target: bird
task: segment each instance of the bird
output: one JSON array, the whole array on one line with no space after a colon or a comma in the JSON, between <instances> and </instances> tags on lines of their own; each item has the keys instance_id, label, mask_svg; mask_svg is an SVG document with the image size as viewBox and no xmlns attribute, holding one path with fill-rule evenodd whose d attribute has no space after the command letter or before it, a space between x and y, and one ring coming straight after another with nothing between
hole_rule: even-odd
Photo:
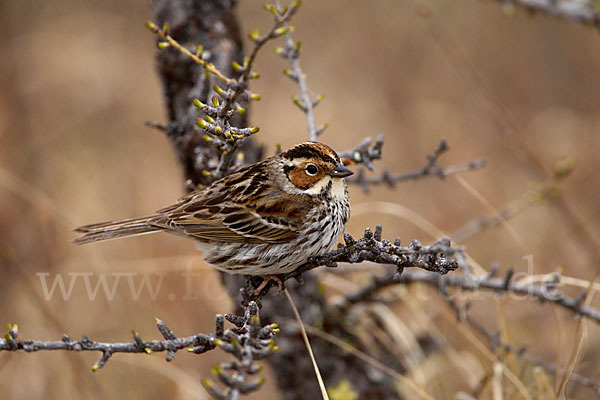
<instances>
[{"instance_id":1,"label":"bird","mask_svg":"<svg viewBox=\"0 0 600 400\"><path fill-rule=\"evenodd\" d=\"M77 227L75 231L84 234L73 241L76 245L160 232L166 232L193 239L207 262L219 270L232 274L262 276L262 287L273 278L281 289L281 282L276 275L292 272L312 257L323 255L333 250L338 238L344 231L351 215L347 184L344 178L354 173L344 165L339 156L331 147L319 142L304 142L286 151L244 168L182 197L174 204L145 217L99 223Z\"/></svg>"}]
</instances>

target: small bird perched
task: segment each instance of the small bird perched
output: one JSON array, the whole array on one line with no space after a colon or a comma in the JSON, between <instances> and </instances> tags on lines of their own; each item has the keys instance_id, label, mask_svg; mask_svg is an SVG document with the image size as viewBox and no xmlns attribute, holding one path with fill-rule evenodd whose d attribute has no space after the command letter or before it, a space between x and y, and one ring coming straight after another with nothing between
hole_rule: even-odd
<instances>
[{"instance_id":1,"label":"small bird perched","mask_svg":"<svg viewBox=\"0 0 600 400\"><path fill-rule=\"evenodd\" d=\"M298 145L282 153L242 169L213 183L207 187L184 196L175 204L157 211L154 215L139 218L85 225L74 230L85 234L74 240L75 245L164 231L196 240L197 246L203 253L206 261L219 270L235 274L258 275L268 279L274 275L292 272L309 258L325 254L331 251L349 220L350 208L346 182L343 178L354 173L342 164L340 158L334 150L322 143L309 142Z\"/></svg>"}]
</instances>

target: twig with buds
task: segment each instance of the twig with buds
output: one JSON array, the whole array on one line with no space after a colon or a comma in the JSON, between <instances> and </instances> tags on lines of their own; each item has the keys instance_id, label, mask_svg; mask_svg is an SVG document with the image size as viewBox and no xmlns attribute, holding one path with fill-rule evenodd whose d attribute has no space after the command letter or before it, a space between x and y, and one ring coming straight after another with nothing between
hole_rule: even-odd
<instances>
[{"instance_id":1,"label":"twig with buds","mask_svg":"<svg viewBox=\"0 0 600 400\"><path fill-rule=\"evenodd\" d=\"M300 95L291 97L294 103L306 116L309 141L317 141L320 134L327 128L326 124L316 127L314 112L314 108L323 100L324 96L320 94L312 99L307 86L305 75L301 68L299 59L301 42L295 42L291 36L292 29L288 29L285 35L285 47L276 47L275 53L288 60L292 68L284 70L284 74L297 83L300 90ZM271 10L277 19L280 19L280 15L286 11L280 7L279 1L276 6L264 6ZM299 6L299 2L294 3Z\"/></svg>"},{"instance_id":2,"label":"twig with buds","mask_svg":"<svg viewBox=\"0 0 600 400\"><path fill-rule=\"evenodd\" d=\"M236 400L242 395L256 391L262 387L265 379L261 378L248 381L250 377L261 371L261 366L253 362L269 356L278 349L272 338L279 330L276 324L262 326L260 321L258 304L250 301L244 309L244 316L238 316L230 314L225 314L225 319L234 324L235 328L224 330L222 323L218 330L223 333L220 337L221 341L216 343L222 350L233 355L236 359L231 362L223 363L213 369L213 373L226 388L222 388L210 379L204 379L202 383L210 395L217 400Z\"/></svg>"},{"instance_id":3,"label":"twig with buds","mask_svg":"<svg viewBox=\"0 0 600 400\"><path fill-rule=\"evenodd\" d=\"M169 34L169 25L165 24L162 29L152 22L147 22L147 27L164 40L158 43L160 49L173 48L190 58L194 62L203 67L207 78L212 75L218 78L221 82L222 87L218 84L213 84L211 92L208 96L209 102L205 103L196 98L192 103L205 115L196 119L196 125L206 133L201 140L212 143L220 149L222 153L219 162L214 171L202 171L207 178L217 179L229 174L234 163L239 145L245 139L259 131L258 126L238 127L232 125L231 120L237 114L245 114L247 110L247 105L250 100L259 100L260 96L248 90L250 80L259 78L258 74L251 70L258 53L267 42L280 37L290 32L294 28L287 25L300 6L300 2L296 1L290 6L282 10L271 5L264 7L275 15L275 24L266 34L261 36L256 28L247 36L255 44L250 55L244 58L243 65L233 60L232 67L240 75L236 79L225 76L213 63L208 62L202 58L203 46L199 45L195 51L191 51L183 46ZM170 127L157 124L151 126L170 132Z\"/></svg>"},{"instance_id":4,"label":"twig with buds","mask_svg":"<svg viewBox=\"0 0 600 400\"><path fill-rule=\"evenodd\" d=\"M249 377L262 369L253 361L265 358L278 349L272 338L279 330L276 324L261 326L257 303L250 302L245 309L245 316L238 316L230 314L216 316L216 333L206 334L198 334L187 337L177 337L162 320L156 319L156 325L164 340L144 341L136 331L132 332L134 342L118 343L97 342L84 335L81 340L74 340L64 333L61 341L20 340L18 336L18 325L10 324L5 338L0 340L0 351L16 351L21 350L28 352L56 350L79 351L101 351L102 357L92 366L92 372L103 368L115 353L143 353L148 354L167 351L166 361L172 361L178 351L185 349L191 353L200 354L218 347L234 356L235 360L213 368L213 373L227 389L223 390L210 379L202 380L203 384L212 397L221 400L231 400L239 398L239 394L244 394L258 390L265 381L260 378L248 382ZM230 330L224 327L225 319L235 325Z\"/></svg>"},{"instance_id":5,"label":"twig with buds","mask_svg":"<svg viewBox=\"0 0 600 400\"><path fill-rule=\"evenodd\" d=\"M134 342L114 343L98 342L90 339L87 335L83 335L82 340L73 340L66 334L58 341L20 340L18 336L18 324L9 324L7 333L4 339L0 339L0 351L12 351L23 350L27 352L50 350L85 351L102 351L102 357L92 366L92 371L96 371L102 368L115 353L144 353L149 354L167 351L166 361L172 361L177 351L184 349L193 349L197 353L205 352L215 348L220 336L218 331L214 334L197 334L192 336L181 338L175 336L162 320L156 318L156 325L164 340L143 341L136 331L132 332ZM217 315L217 326L219 326L219 320L224 317Z\"/></svg>"}]
</instances>

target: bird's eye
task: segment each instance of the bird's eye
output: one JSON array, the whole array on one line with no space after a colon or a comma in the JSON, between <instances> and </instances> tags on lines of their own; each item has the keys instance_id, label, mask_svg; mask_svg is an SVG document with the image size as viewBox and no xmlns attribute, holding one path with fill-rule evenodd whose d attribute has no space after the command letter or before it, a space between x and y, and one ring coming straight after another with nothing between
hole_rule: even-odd
<instances>
[{"instance_id":1,"label":"bird's eye","mask_svg":"<svg viewBox=\"0 0 600 400\"><path fill-rule=\"evenodd\" d=\"M316 175L318 171L318 167L315 165L311 163L310 163L306 165L305 170L308 175L312 176Z\"/></svg>"}]
</instances>

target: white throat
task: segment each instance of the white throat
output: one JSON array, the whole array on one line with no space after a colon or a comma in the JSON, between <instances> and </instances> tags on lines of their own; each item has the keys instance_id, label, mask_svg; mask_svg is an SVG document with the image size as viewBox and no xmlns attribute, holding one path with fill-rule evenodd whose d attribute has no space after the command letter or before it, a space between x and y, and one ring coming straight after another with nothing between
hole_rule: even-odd
<instances>
[{"instance_id":1,"label":"white throat","mask_svg":"<svg viewBox=\"0 0 600 400\"><path fill-rule=\"evenodd\" d=\"M332 181L331 196L332 194L333 199L338 200L344 200L346 197L346 186L347 186L343 178L333 178Z\"/></svg>"},{"instance_id":2,"label":"white throat","mask_svg":"<svg viewBox=\"0 0 600 400\"><path fill-rule=\"evenodd\" d=\"M331 181L331 194L334 200L341 200L345 199L346 195L346 185L343 179L339 178L332 178L327 176L318 182L310 188L304 191L304 193L315 196L316 195L320 195L326 188Z\"/></svg>"}]
</instances>

